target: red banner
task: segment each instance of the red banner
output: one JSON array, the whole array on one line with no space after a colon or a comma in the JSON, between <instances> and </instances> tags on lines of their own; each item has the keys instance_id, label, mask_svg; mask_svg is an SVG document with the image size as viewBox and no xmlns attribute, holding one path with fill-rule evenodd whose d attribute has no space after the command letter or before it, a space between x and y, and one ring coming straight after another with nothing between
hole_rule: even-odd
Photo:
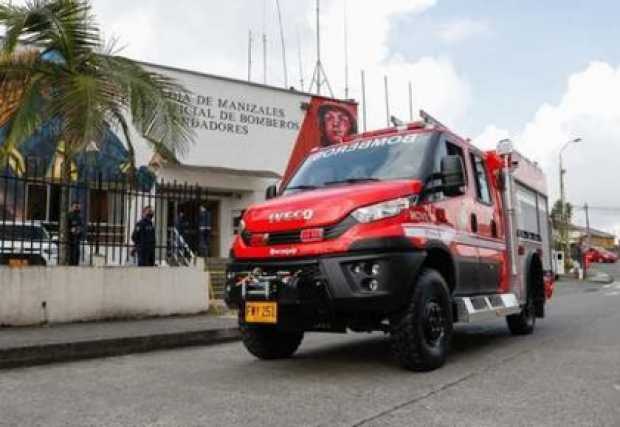
<instances>
[{"instance_id":1,"label":"red banner","mask_svg":"<svg viewBox=\"0 0 620 427\"><path fill-rule=\"evenodd\" d=\"M357 113L357 103L345 101L336 101L319 97L313 97L307 107L307 111L296 142L291 154L282 182L286 184L310 151L317 147L323 147L341 143L346 136L356 134L358 130Z\"/></svg>"}]
</instances>

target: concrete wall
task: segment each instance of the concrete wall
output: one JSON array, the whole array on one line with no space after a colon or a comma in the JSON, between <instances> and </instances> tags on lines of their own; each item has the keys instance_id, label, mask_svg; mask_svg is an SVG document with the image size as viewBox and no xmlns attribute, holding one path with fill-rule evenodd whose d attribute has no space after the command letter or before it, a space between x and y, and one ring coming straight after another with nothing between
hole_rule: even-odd
<instances>
[{"instance_id":1,"label":"concrete wall","mask_svg":"<svg viewBox=\"0 0 620 427\"><path fill-rule=\"evenodd\" d=\"M40 324L98 320L104 319L160 316L201 313L209 308L209 277L202 266L184 268L90 267L32 267L21 269L0 267L0 326L20 326Z\"/></svg>"}]
</instances>

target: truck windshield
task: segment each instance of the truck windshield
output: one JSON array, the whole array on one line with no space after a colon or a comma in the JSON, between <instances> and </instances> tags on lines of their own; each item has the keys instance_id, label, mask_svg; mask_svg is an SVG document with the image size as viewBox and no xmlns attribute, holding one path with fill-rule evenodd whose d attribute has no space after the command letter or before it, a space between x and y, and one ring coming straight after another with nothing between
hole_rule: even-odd
<instances>
[{"instance_id":1,"label":"truck windshield","mask_svg":"<svg viewBox=\"0 0 620 427\"><path fill-rule=\"evenodd\" d=\"M359 140L350 143L312 153L305 161L291 180L285 190L285 194L324 187L332 185L385 180L406 179L414 179L419 178L421 165L431 137L432 133L413 133Z\"/></svg>"}]
</instances>

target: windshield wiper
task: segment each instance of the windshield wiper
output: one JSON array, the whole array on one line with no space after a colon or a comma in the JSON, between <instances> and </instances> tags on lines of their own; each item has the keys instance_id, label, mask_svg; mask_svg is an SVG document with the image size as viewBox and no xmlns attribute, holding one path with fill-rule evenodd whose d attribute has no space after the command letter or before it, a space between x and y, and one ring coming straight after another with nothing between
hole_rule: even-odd
<instances>
[{"instance_id":1,"label":"windshield wiper","mask_svg":"<svg viewBox=\"0 0 620 427\"><path fill-rule=\"evenodd\" d=\"M298 186L287 187L285 190L285 191L292 190L311 190L318 189L319 187L315 185L296 185Z\"/></svg>"},{"instance_id":2,"label":"windshield wiper","mask_svg":"<svg viewBox=\"0 0 620 427\"><path fill-rule=\"evenodd\" d=\"M362 178L350 178L341 180L331 181L325 182L324 185L326 186L342 184L351 184L367 182L375 182L382 181L378 178L369 177L366 177Z\"/></svg>"}]
</instances>

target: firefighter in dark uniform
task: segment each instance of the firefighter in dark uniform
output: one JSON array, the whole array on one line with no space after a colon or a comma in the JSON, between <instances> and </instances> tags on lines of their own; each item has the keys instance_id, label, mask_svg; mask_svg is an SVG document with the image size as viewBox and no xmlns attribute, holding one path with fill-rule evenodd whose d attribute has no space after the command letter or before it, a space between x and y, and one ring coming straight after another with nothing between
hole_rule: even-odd
<instances>
[{"instance_id":1,"label":"firefighter in dark uniform","mask_svg":"<svg viewBox=\"0 0 620 427\"><path fill-rule=\"evenodd\" d=\"M211 231L211 216L209 212L205 206L201 205L199 215L199 243L200 255L204 257L208 257L208 249Z\"/></svg>"},{"instance_id":2,"label":"firefighter in dark uniform","mask_svg":"<svg viewBox=\"0 0 620 427\"><path fill-rule=\"evenodd\" d=\"M73 202L67 217L68 229L69 233L68 237L69 263L70 266L75 266L79 265L80 257L80 242L83 236L84 228L82 219L80 213L80 204L77 202Z\"/></svg>"},{"instance_id":3,"label":"firefighter in dark uniform","mask_svg":"<svg viewBox=\"0 0 620 427\"><path fill-rule=\"evenodd\" d=\"M153 219L154 215L153 210L149 205L142 210L142 219L138 221L132 234L132 239L135 245L138 259L138 266L144 266L146 267L155 265L155 254L156 234Z\"/></svg>"}]
</instances>

